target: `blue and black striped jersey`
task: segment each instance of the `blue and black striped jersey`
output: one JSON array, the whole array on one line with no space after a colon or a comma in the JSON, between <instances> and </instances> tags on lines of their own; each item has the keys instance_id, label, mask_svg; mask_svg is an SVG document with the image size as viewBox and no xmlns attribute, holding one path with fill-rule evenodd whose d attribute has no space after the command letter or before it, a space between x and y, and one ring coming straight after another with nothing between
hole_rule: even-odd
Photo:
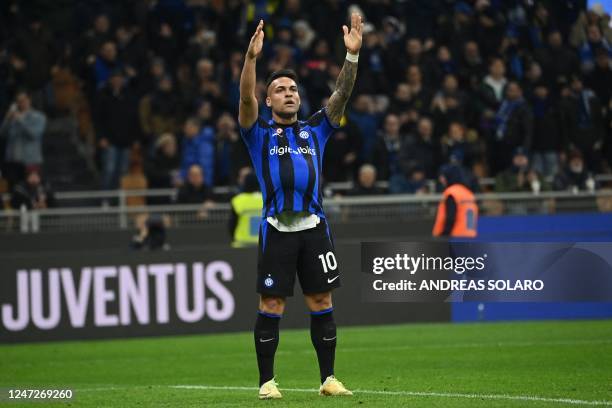
<instances>
[{"instance_id":1,"label":"blue and black striped jersey","mask_svg":"<svg viewBox=\"0 0 612 408\"><path fill-rule=\"evenodd\" d=\"M298 212L306 211L325 219L322 207L322 163L325 144L336 128L330 121L324 109L320 109L306 121L298 121L290 125L280 125L271 120L267 122L259 118L249 129L240 129L242 137L248 148L261 189L264 203L262 218L273 217L286 210Z\"/></svg>"}]
</instances>

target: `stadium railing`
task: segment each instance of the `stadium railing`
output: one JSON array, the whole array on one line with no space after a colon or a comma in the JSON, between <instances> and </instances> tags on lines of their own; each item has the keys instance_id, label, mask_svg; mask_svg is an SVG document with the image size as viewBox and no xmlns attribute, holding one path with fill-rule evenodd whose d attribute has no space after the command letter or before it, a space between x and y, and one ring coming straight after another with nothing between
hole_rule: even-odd
<instances>
[{"instance_id":1,"label":"stadium railing","mask_svg":"<svg viewBox=\"0 0 612 408\"><path fill-rule=\"evenodd\" d=\"M159 205L133 206L127 205L127 198L137 196L163 196L169 192L163 191L123 191L117 206L68 207L28 211L24 207L20 210L6 210L0 213L0 232L20 232L25 233L75 231L100 231L134 229L150 215L162 216L167 225L173 227L191 227L227 223L230 215L230 205L226 203L218 203L209 208L201 205ZM478 193L477 198L481 214L486 215L612 212L612 190L603 189L592 193L563 191L534 193ZM439 194L411 195L397 195L326 198L324 205L326 214L331 221L337 223L346 223L368 221L397 222L434 217L441 197ZM63 193L65 198L80 199L87 195L76 193ZM110 197L106 192L94 192L101 198Z\"/></svg>"}]
</instances>

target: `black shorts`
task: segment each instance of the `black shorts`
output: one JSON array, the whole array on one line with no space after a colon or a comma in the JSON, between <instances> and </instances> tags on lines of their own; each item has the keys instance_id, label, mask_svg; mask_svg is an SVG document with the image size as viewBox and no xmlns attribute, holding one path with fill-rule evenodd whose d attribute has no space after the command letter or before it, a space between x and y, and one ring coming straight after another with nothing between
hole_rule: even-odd
<instances>
[{"instance_id":1,"label":"black shorts","mask_svg":"<svg viewBox=\"0 0 612 408\"><path fill-rule=\"evenodd\" d=\"M339 270L328 225L325 219L321 219L320 223L314 228L295 232L281 232L264 220L260 229L257 282L257 292L263 295L285 297L293 295L296 272L304 295L327 292L340 286Z\"/></svg>"}]
</instances>

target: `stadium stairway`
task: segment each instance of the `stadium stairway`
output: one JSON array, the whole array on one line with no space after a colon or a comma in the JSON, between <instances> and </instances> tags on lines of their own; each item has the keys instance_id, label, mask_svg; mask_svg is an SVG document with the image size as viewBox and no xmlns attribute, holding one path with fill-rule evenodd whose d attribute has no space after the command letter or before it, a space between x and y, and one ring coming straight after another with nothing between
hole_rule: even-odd
<instances>
[{"instance_id":1,"label":"stadium stairway","mask_svg":"<svg viewBox=\"0 0 612 408\"><path fill-rule=\"evenodd\" d=\"M99 186L98 177L91 154L86 146L78 137L76 120L72 116L48 117L47 127L43 139L43 172L45 179L51 186L54 191L96 190Z\"/></svg>"}]
</instances>

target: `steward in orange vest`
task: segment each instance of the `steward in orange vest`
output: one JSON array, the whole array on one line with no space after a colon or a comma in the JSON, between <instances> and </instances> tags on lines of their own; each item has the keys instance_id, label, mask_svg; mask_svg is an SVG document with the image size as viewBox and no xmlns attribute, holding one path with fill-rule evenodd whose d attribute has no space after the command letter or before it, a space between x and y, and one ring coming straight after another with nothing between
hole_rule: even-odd
<instances>
[{"instance_id":1,"label":"steward in orange vest","mask_svg":"<svg viewBox=\"0 0 612 408\"><path fill-rule=\"evenodd\" d=\"M440 172L439 181L445 188L441 202L439 204L436 218L432 234L436 236L467 237L476 237L477 231L478 208L473 192L463 184L463 176L461 168L455 165L446 165L441 168Z\"/></svg>"}]
</instances>

